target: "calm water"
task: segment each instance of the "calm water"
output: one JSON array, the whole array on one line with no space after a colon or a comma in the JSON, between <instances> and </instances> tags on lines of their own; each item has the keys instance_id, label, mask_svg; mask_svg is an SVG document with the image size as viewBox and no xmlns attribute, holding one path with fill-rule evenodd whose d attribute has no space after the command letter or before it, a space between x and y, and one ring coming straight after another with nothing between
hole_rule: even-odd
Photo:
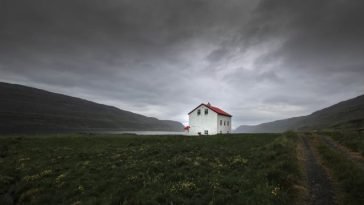
<instances>
[{"instance_id":1,"label":"calm water","mask_svg":"<svg viewBox=\"0 0 364 205\"><path fill-rule=\"evenodd\" d=\"M126 134L130 133L140 135L187 135L187 133L183 132L177 132L159 131L101 131L96 133L113 134Z\"/></svg>"}]
</instances>

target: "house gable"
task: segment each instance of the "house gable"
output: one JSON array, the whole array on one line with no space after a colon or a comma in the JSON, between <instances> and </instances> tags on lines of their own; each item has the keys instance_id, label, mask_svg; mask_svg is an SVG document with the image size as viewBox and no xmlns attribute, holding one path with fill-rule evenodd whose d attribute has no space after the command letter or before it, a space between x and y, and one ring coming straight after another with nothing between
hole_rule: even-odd
<instances>
[{"instance_id":1,"label":"house gable","mask_svg":"<svg viewBox=\"0 0 364 205\"><path fill-rule=\"evenodd\" d=\"M233 116L229 114L219 108L212 106L208 104L201 103L201 104L187 114L189 115L197 109L201 107L201 106L205 106L206 107L210 110L211 110L219 115L228 116L226 117L231 117Z\"/></svg>"},{"instance_id":2,"label":"house gable","mask_svg":"<svg viewBox=\"0 0 364 205\"><path fill-rule=\"evenodd\" d=\"M208 114L209 115L213 114L218 115L218 113L217 113L212 110L207 106L204 104L200 104L199 106L194 109L190 112L187 114L190 115L194 113L197 113L194 115L206 115L205 112L206 108L208 111L207 115ZM198 114L198 110L200 110L200 114Z\"/></svg>"}]
</instances>

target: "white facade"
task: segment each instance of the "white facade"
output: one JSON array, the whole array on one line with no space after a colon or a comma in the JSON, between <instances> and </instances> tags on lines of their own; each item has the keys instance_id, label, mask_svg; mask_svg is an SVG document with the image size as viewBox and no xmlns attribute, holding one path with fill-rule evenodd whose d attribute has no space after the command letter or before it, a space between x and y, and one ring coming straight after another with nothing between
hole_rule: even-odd
<instances>
[{"instance_id":1,"label":"white facade","mask_svg":"<svg viewBox=\"0 0 364 205\"><path fill-rule=\"evenodd\" d=\"M231 116L224 115L220 114L213 110L212 106L203 104L202 104L189 113L189 134L192 135L207 135L222 134L231 133Z\"/></svg>"},{"instance_id":2,"label":"white facade","mask_svg":"<svg viewBox=\"0 0 364 205\"><path fill-rule=\"evenodd\" d=\"M226 133L231 133L231 117L224 116L222 115L218 115L217 128L217 133L221 133L219 134Z\"/></svg>"}]
</instances>

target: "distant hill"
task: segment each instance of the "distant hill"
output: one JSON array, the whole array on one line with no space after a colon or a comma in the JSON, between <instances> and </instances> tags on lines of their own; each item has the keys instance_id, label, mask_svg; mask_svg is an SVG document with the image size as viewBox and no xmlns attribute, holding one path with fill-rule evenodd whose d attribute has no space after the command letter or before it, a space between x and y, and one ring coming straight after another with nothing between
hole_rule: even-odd
<instances>
[{"instance_id":1,"label":"distant hill","mask_svg":"<svg viewBox=\"0 0 364 205\"><path fill-rule=\"evenodd\" d=\"M310 130L333 129L358 129L364 127L364 94L355 98L345 101L339 103L324 109L315 112L309 115L305 116L290 118L261 124L253 126L249 126L243 125L237 128L234 132L241 133L253 133L276 132L283 132L289 130Z\"/></svg>"},{"instance_id":2,"label":"distant hill","mask_svg":"<svg viewBox=\"0 0 364 205\"><path fill-rule=\"evenodd\" d=\"M136 131L183 131L183 125L178 122L166 120L159 120L155 118L148 117L127 111L122 110L115 107L104 105L81 99L25 86L0 82L0 133L44 132L82 131L97 130L113 130Z\"/></svg>"}]
</instances>

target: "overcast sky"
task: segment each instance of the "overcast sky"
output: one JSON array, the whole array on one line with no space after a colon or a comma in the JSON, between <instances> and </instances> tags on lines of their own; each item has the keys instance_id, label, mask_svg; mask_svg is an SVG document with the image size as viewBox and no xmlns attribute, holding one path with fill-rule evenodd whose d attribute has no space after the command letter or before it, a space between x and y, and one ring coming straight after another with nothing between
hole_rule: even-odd
<instances>
[{"instance_id":1,"label":"overcast sky","mask_svg":"<svg viewBox=\"0 0 364 205\"><path fill-rule=\"evenodd\" d=\"M0 81L17 83L83 98L160 119L173 119L188 125L188 112L202 102L209 102L233 115L233 127L243 124L255 124L290 117L309 114L314 111L364 93L364 0L358 0L226 0L43 0L0 0Z\"/></svg>"}]
</instances>

